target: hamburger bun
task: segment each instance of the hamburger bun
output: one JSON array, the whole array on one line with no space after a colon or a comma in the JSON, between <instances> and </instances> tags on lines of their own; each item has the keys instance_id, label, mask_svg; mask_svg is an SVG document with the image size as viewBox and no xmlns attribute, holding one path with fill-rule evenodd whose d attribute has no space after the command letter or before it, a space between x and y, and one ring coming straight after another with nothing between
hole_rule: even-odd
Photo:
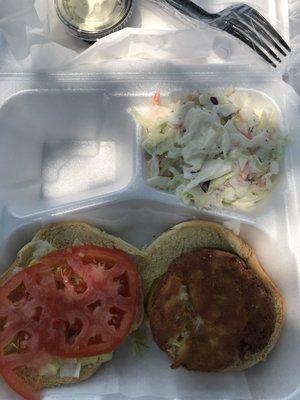
<instances>
[{"instance_id":1,"label":"hamburger bun","mask_svg":"<svg viewBox=\"0 0 300 400\"><path fill-rule=\"evenodd\" d=\"M206 221L189 221L177 225L159 237L146 249L147 263L142 270L145 291L148 292L147 311L153 336L158 346L172 358L172 367L184 366L188 369L206 372L240 371L250 367L265 359L278 340L283 323L284 313L283 297L261 265L251 247L231 231L218 223Z\"/></svg>"},{"instance_id":2,"label":"hamburger bun","mask_svg":"<svg viewBox=\"0 0 300 400\"><path fill-rule=\"evenodd\" d=\"M134 260L138 268L145 256L140 250L120 239L86 223L78 222L64 222L47 226L38 231L30 243L26 245L18 252L16 260L0 278L0 284L1 286L12 276L22 268L26 268L34 263L40 258L52 250L78 245L94 245L114 249L122 250ZM42 376L41 388L48 388L55 387L67 384L71 384L86 380L92 376L104 362L110 358L105 355L96 361L91 359L91 364L86 359L81 368L79 378L69 377L60 377L59 371L58 374ZM133 326L132 331L137 330L144 318L143 301L143 295L141 291L141 306L137 317ZM25 366L21 372L23 378L27 383L31 382L32 378L29 372Z\"/></svg>"}]
</instances>

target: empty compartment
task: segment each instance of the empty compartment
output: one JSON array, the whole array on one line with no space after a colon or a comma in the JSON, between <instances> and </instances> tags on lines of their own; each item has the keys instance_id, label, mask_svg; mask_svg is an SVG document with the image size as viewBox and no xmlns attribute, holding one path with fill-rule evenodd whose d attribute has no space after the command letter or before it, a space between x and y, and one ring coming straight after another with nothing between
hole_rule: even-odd
<instances>
[{"instance_id":1,"label":"empty compartment","mask_svg":"<svg viewBox=\"0 0 300 400\"><path fill-rule=\"evenodd\" d=\"M135 148L135 125L126 111L126 98L121 96L112 96L101 90L54 90L52 91L34 91L22 92L10 98L0 111L0 121L2 133L0 140L0 194L5 192L6 204L14 214L21 216L45 210L50 210L57 206L76 202L119 191L127 187L132 178L134 167L133 155Z\"/></svg>"}]
</instances>

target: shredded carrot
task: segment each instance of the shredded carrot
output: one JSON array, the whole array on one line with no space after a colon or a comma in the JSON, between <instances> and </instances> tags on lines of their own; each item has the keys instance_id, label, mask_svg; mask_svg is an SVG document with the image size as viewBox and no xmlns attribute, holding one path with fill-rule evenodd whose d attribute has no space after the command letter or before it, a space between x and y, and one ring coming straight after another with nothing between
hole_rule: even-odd
<instances>
[{"instance_id":1,"label":"shredded carrot","mask_svg":"<svg viewBox=\"0 0 300 400\"><path fill-rule=\"evenodd\" d=\"M250 140L253 138L253 135L251 130L247 131L245 131L239 130L243 136Z\"/></svg>"},{"instance_id":2,"label":"shredded carrot","mask_svg":"<svg viewBox=\"0 0 300 400\"><path fill-rule=\"evenodd\" d=\"M161 97L160 92L156 92L153 97L153 98L152 102L153 106L157 106L161 105Z\"/></svg>"},{"instance_id":3,"label":"shredded carrot","mask_svg":"<svg viewBox=\"0 0 300 400\"><path fill-rule=\"evenodd\" d=\"M241 182L246 180L250 172L250 164L249 160L248 160L245 165L243 169L239 171L241 172L239 174L238 176L238 180L240 184Z\"/></svg>"},{"instance_id":4,"label":"shredded carrot","mask_svg":"<svg viewBox=\"0 0 300 400\"><path fill-rule=\"evenodd\" d=\"M266 186L266 182L265 178L261 177L258 182L258 186L261 188L267 187Z\"/></svg>"}]
</instances>

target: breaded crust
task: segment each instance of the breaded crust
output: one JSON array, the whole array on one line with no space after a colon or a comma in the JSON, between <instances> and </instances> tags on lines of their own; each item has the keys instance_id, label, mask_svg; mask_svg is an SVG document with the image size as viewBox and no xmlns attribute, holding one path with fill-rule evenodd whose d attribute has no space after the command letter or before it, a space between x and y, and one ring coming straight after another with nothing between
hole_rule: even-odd
<instances>
[{"instance_id":1,"label":"breaded crust","mask_svg":"<svg viewBox=\"0 0 300 400\"><path fill-rule=\"evenodd\" d=\"M225 370L237 361L243 362L262 351L268 343L274 331L276 322L276 314L272 294L267 286L261 281L253 270L247 267L244 261L235 255L220 250L203 249L182 255L174 260L169 267L167 272L159 279L154 289L149 308L149 320L154 339L161 349L168 352L173 360L172 368L183 366L190 370L196 370L206 372L216 372Z\"/></svg>"},{"instance_id":2,"label":"breaded crust","mask_svg":"<svg viewBox=\"0 0 300 400\"><path fill-rule=\"evenodd\" d=\"M274 330L268 342L259 352L245 356L244 359L237 359L225 368L223 371L240 371L250 367L265 359L277 342L283 325L284 315L284 300L279 290L260 264L252 248L239 237L219 223L208 221L196 220L181 223L175 226L168 231L164 233L146 248L147 256L146 263L141 270L144 288L148 301L147 308L149 313L156 284L160 277L165 274L169 266L174 260L182 255L205 248L221 250L237 255L240 259L244 261L248 269L252 270L257 277L258 281L262 283L270 294L268 298L272 299L275 315Z\"/></svg>"}]
</instances>

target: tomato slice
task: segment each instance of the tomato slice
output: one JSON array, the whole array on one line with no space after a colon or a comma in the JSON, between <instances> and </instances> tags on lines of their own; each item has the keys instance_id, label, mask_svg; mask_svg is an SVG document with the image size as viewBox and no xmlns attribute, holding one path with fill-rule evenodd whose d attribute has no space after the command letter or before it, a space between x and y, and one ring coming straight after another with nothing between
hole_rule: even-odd
<instances>
[{"instance_id":1,"label":"tomato slice","mask_svg":"<svg viewBox=\"0 0 300 400\"><path fill-rule=\"evenodd\" d=\"M11 363L7 363L1 370L2 377L3 377L9 387L18 394L25 399L30 400L40 400L40 395L39 391L40 389L40 379L39 370L45 365L50 362L52 358L49 354L43 353L37 354L31 354L29 359L28 357L25 364L25 359L15 360L15 366ZM27 370L26 372L27 378L30 374L31 380L30 378L31 384L30 385L25 382L19 374L21 369L26 364Z\"/></svg>"},{"instance_id":2,"label":"tomato slice","mask_svg":"<svg viewBox=\"0 0 300 400\"><path fill-rule=\"evenodd\" d=\"M10 387L25 398L35 399L38 386L38 371L48 360L54 357L77 358L94 356L111 352L122 343L130 332L139 307L140 281L136 266L126 254L120 251L94 246L77 246L55 251L45 256L36 264L25 269L14 276L0 289L0 372ZM18 371L25 366L37 375L34 388L26 384L18 375Z\"/></svg>"},{"instance_id":3,"label":"tomato slice","mask_svg":"<svg viewBox=\"0 0 300 400\"><path fill-rule=\"evenodd\" d=\"M12 369L7 368L3 370L2 375L6 382L9 387L18 394L25 399L30 400L38 400L40 399L40 395L37 387L34 387L24 383L24 380L18 376L16 372Z\"/></svg>"}]
</instances>

